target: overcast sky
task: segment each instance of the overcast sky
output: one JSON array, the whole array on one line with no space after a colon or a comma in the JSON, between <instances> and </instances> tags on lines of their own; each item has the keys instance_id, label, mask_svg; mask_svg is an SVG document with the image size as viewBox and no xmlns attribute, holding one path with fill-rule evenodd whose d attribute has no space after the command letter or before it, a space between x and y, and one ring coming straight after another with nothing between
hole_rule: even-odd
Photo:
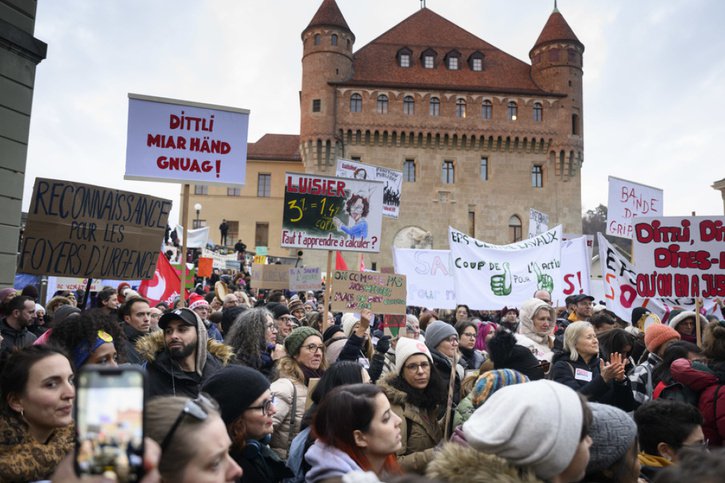
<instances>
[{"instance_id":1,"label":"overcast sky","mask_svg":"<svg viewBox=\"0 0 725 483\"><path fill-rule=\"evenodd\" d=\"M27 211L35 177L61 178L152 194L174 200L173 221L178 217L179 184L123 181L129 92L251 109L248 141L253 142L266 133L299 133L299 91L301 80L301 35L322 0L102 0L47 0L39 2L35 36L48 44L47 58L37 68L31 124L23 207ZM725 137L725 55L725 34L721 25L725 18L725 3L721 0L560 0L558 7L584 46L584 124L585 158L582 174L582 211L607 203L607 176L612 175L664 189L664 215L722 215L721 195L710 186L725 176L722 148ZM551 12L553 0L427 0L427 7L500 49L528 63L528 54ZM419 0L336 0L356 38L355 51L420 8Z\"/></svg>"}]
</instances>

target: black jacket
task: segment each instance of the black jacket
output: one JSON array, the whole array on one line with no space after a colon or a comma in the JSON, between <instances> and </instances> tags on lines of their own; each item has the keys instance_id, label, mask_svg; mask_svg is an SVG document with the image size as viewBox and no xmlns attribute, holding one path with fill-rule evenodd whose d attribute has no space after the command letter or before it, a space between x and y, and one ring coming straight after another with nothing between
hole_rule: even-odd
<instances>
[{"instance_id":1,"label":"black jacket","mask_svg":"<svg viewBox=\"0 0 725 483\"><path fill-rule=\"evenodd\" d=\"M433 366L443 381L447 392L450 384L451 368L451 362L448 358L438 351L434 349L429 349L433 360ZM460 378L457 371L454 371L455 376L453 398L453 408L460 402L461 384Z\"/></svg>"},{"instance_id":2,"label":"black jacket","mask_svg":"<svg viewBox=\"0 0 725 483\"><path fill-rule=\"evenodd\" d=\"M0 346L0 351L11 351L16 348L21 348L32 345L37 337L26 328L24 328L18 331L8 325L4 317L0 322L0 333L3 338L2 343Z\"/></svg>"},{"instance_id":3,"label":"black jacket","mask_svg":"<svg viewBox=\"0 0 725 483\"><path fill-rule=\"evenodd\" d=\"M147 334L137 330L130 325L124 322L120 322L122 326L127 339L125 343L126 359L129 364L143 365L144 361L139 354L135 346L136 342L141 338Z\"/></svg>"},{"instance_id":4,"label":"black jacket","mask_svg":"<svg viewBox=\"0 0 725 483\"><path fill-rule=\"evenodd\" d=\"M286 466L284 461L268 445L257 442L253 442L240 451L235 449L230 452L230 456L239 464L243 471L243 475L239 481L242 483L277 483L294 476L293 472Z\"/></svg>"}]
</instances>

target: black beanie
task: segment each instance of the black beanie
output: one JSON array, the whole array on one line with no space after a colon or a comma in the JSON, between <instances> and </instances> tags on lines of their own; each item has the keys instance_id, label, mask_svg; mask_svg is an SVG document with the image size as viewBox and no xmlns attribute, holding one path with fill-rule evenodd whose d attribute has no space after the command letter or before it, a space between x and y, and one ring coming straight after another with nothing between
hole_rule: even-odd
<instances>
[{"instance_id":1,"label":"black beanie","mask_svg":"<svg viewBox=\"0 0 725 483\"><path fill-rule=\"evenodd\" d=\"M323 335L323 342L326 342L332 338L335 334L339 332L342 333L344 332L341 326L333 324L326 329Z\"/></svg>"},{"instance_id":2,"label":"black beanie","mask_svg":"<svg viewBox=\"0 0 725 483\"><path fill-rule=\"evenodd\" d=\"M278 319L285 315L291 315L288 307L284 304L273 302L275 303L270 303L265 306L272 314L274 319Z\"/></svg>"},{"instance_id":3,"label":"black beanie","mask_svg":"<svg viewBox=\"0 0 725 483\"><path fill-rule=\"evenodd\" d=\"M649 314L652 312L651 311L643 307L637 307L632 310L631 319L631 323L634 327L638 327L638 324L643 315Z\"/></svg>"},{"instance_id":4,"label":"black beanie","mask_svg":"<svg viewBox=\"0 0 725 483\"><path fill-rule=\"evenodd\" d=\"M219 403L221 416L225 424L229 425L238 419L247 408L266 391L270 388L270 382L259 371L243 366L226 366L216 373L202 386L202 391L210 395Z\"/></svg>"}]
</instances>

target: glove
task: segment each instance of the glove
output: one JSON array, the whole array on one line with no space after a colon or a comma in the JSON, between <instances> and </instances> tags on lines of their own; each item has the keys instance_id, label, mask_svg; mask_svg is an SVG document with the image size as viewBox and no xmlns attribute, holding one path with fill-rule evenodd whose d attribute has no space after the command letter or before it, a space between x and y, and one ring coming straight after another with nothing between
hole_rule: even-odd
<instances>
[{"instance_id":1,"label":"glove","mask_svg":"<svg viewBox=\"0 0 725 483\"><path fill-rule=\"evenodd\" d=\"M380 338L376 344L375 348L376 352L383 354L387 353L391 346L391 341L390 343L391 337L389 336L384 336Z\"/></svg>"}]
</instances>

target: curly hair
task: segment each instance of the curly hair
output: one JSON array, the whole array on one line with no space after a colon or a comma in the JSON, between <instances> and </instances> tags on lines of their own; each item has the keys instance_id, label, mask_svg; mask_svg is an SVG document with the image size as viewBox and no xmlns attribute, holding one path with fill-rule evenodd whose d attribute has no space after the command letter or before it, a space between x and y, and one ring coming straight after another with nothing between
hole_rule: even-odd
<instances>
[{"instance_id":1,"label":"curly hair","mask_svg":"<svg viewBox=\"0 0 725 483\"><path fill-rule=\"evenodd\" d=\"M268 317L273 318L272 313L265 308L255 308L246 310L237 316L230 329L225 339L225 343L232 347L238 359L250 365L254 365L254 361L259 361L261 355L266 349L266 343L265 334L268 321Z\"/></svg>"},{"instance_id":2,"label":"curly hair","mask_svg":"<svg viewBox=\"0 0 725 483\"><path fill-rule=\"evenodd\" d=\"M703 332L703 352L711 361L725 361L725 321L719 321L719 322L707 324Z\"/></svg>"},{"instance_id":3,"label":"curly hair","mask_svg":"<svg viewBox=\"0 0 725 483\"><path fill-rule=\"evenodd\" d=\"M79 315L66 318L54 327L49 337L49 343L62 348L69 353L73 353L74 349L84 343L90 346L95 342L99 330L106 331L113 339L113 343L120 361L126 362L125 344L127 337L112 315L107 315L100 310L90 310Z\"/></svg>"},{"instance_id":4,"label":"curly hair","mask_svg":"<svg viewBox=\"0 0 725 483\"><path fill-rule=\"evenodd\" d=\"M368 216L369 212L369 202L365 197L356 194L352 196L348 200L345 205L345 209L348 214L351 214L352 207L357 200L361 200L363 204L363 211L361 215L364 218Z\"/></svg>"}]
</instances>

